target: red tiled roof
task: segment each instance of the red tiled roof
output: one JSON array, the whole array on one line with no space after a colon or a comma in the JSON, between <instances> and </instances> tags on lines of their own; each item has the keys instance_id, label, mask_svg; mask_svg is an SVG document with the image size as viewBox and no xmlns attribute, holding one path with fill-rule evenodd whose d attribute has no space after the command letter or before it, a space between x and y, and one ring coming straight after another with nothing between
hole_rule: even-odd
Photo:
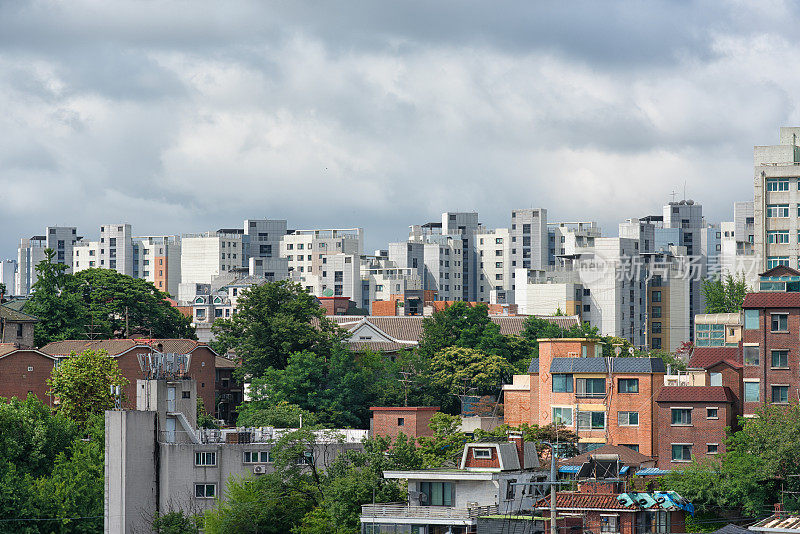
<instances>
[{"instance_id":1,"label":"red tiled roof","mask_svg":"<svg viewBox=\"0 0 800 534\"><path fill-rule=\"evenodd\" d=\"M598 510L620 510L635 511L638 509L632 505L628 506L622 505L617 498L617 494L598 494L567 492L558 492L556 502L557 509L578 509L585 510L589 509ZM535 508L542 509L549 509L550 501L550 497L548 496L536 503Z\"/></svg>"},{"instance_id":2,"label":"red tiled roof","mask_svg":"<svg viewBox=\"0 0 800 534\"><path fill-rule=\"evenodd\" d=\"M0 343L0 356L7 354L16 350L20 347L15 343Z\"/></svg>"},{"instance_id":3,"label":"red tiled roof","mask_svg":"<svg viewBox=\"0 0 800 534\"><path fill-rule=\"evenodd\" d=\"M725 386L665 386L661 390L655 402L681 402L685 403L702 402L734 403L735 399L733 394L729 388Z\"/></svg>"},{"instance_id":4,"label":"red tiled roof","mask_svg":"<svg viewBox=\"0 0 800 534\"><path fill-rule=\"evenodd\" d=\"M796 292L761 292L757 293L750 293L746 294L742 308L800 308L800 293Z\"/></svg>"},{"instance_id":5,"label":"red tiled roof","mask_svg":"<svg viewBox=\"0 0 800 534\"><path fill-rule=\"evenodd\" d=\"M720 362L724 361L735 367L741 367L741 355L739 347L694 347L691 357L688 363L688 368L702 369L706 369Z\"/></svg>"},{"instance_id":6,"label":"red tiled roof","mask_svg":"<svg viewBox=\"0 0 800 534\"><path fill-rule=\"evenodd\" d=\"M760 277L764 277L795 276L800 276L800 272L787 266L779 265L759 275Z\"/></svg>"}]
</instances>

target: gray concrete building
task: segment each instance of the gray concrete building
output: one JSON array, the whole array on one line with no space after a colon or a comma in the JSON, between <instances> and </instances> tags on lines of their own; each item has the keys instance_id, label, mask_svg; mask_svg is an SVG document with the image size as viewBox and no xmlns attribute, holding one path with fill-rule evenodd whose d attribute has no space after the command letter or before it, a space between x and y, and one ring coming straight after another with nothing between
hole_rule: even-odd
<instances>
[{"instance_id":1,"label":"gray concrete building","mask_svg":"<svg viewBox=\"0 0 800 534\"><path fill-rule=\"evenodd\" d=\"M45 230L45 234L31 237L30 239L22 239L18 248L17 271L15 282L15 295L24 296L29 294L32 287L38 279L35 268L45 257L44 252L47 248L54 250L54 262L68 266L66 272L72 272L72 265L73 247L79 238L75 227L48 226Z\"/></svg>"},{"instance_id":2,"label":"gray concrete building","mask_svg":"<svg viewBox=\"0 0 800 534\"><path fill-rule=\"evenodd\" d=\"M271 428L207 430L196 429L196 383L176 375L172 378L137 380L137 410L108 410L105 415L106 428L105 439L105 495L104 532L111 534L129 534L151 532L150 524L155 514L179 510L194 514L211 508L219 498L224 498L226 487L231 476L257 476L274 471L275 463L270 452L278 440L292 430ZM298 465L323 470L343 451L364 449L362 442L369 432L365 430L315 431L314 441L295 459Z\"/></svg>"}]
</instances>

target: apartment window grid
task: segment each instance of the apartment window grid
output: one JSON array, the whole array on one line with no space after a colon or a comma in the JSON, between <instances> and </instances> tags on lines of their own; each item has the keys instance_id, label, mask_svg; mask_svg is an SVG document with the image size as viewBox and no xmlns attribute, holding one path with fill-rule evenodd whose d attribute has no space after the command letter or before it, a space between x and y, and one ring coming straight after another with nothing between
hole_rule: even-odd
<instances>
[{"instance_id":1,"label":"apartment window grid","mask_svg":"<svg viewBox=\"0 0 800 534\"><path fill-rule=\"evenodd\" d=\"M216 452L195 452L195 466L217 466Z\"/></svg>"},{"instance_id":2,"label":"apartment window grid","mask_svg":"<svg viewBox=\"0 0 800 534\"><path fill-rule=\"evenodd\" d=\"M789 244L789 230L775 230L773 231L767 231L767 239L768 243L773 244Z\"/></svg>"},{"instance_id":3,"label":"apartment window grid","mask_svg":"<svg viewBox=\"0 0 800 534\"><path fill-rule=\"evenodd\" d=\"M784 179L778 178L777 179L773 178L774 179L767 179L767 192L780 192L789 190L789 183L788 179Z\"/></svg>"},{"instance_id":4,"label":"apartment window grid","mask_svg":"<svg viewBox=\"0 0 800 534\"><path fill-rule=\"evenodd\" d=\"M216 484L195 484L195 498L206 498L210 499L216 497Z\"/></svg>"},{"instance_id":5,"label":"apartment window grid","mask_svg":"<svg viewBox=\"0 0 800 534\"><path fill-rule=\"evenodd\" d=\"M789 204L768 204L767 207L766 218L789 218Z\"/></svg>"},{"instance_id":6,"label":"apartment window grid","mask_svg":"<svg viewBox=\"0 0 800 534\"><path fill-rule=\"evenodd\" d=\"M709 324L696 324L695 330L696 345L701 347L718 346L724 346L725 342L725 325Z\"/></svg>"},{"instance_id":7,"label":"apartment window grid","mask_svg":"<svg viewBox=\"0 0 800 534\"><path fill-rule=\"evenodd\" d=\"M553 407L553 422L558 425L562 424L569 427L573 426L573 411L571 407Z\"/></svg>"},{"instance_id":8,"label":"apartment window grid","mask_svg":"<svg viewBox=\"0 0 800 534\"><path fill-rule=\"evenodd\" d=\"M604 430L606 427L606 413L602 411L579 411L577 415L577 426L579 430Z\"/></svg>"},{"instance_id":9,"label":"apartment window grid","mask_svg":"<svg viewBox=\"0 0 800 534\"><path fill-rule=\"evenodd\" d=\"M771 269L775 267L783 265L789 267L789 260L788 256L769 256L767 263L767 269Z\"/></svg>"}]
</instances>

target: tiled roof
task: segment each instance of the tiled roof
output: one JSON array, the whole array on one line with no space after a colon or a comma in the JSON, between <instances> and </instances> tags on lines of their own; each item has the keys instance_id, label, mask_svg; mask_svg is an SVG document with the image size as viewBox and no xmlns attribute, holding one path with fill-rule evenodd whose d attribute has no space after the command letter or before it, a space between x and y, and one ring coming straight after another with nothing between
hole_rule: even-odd
<instances>
[{"instance_id":1,"label":"tiled roof","mask_svg":"<svg viewBox=\"0 0 800 534\"><path fill-rule=\"evenodd\" d=\"M619 455L622 464L637 467L643 464L648 464L652 465L656 462L652 458L635 451L628 447L616 445L605 445L592 451L584 453L574 457L566 459L560 462L561 465L569 465L578 466L588 461L591 455L600 454L612 454Z\"/></svg>"},{"instance_id":2,"label":"tiled roof","mask_svg":"<svg viewBox=\"0 0 800 534\"><path fill-rule=\"evenodd\" d=\"M228 358L216 355L215 360L215 368L220 369L235 369L239 367L239 364L235 361Z\"/></svg>"},{"instance_id":3,"label":"tiled roof","mask_svg":"<svg viewBox=\"0 0 800 534\"><path fill-rule=\"evenodd\" d=\"M698 369L706 369L720 362L725 361L736 367L741 367L741 363L742 359L739 347L695 347L689 360L688 367Z\"/></svg>"},{"instance_id":4,"label":"tiled roof","mask_svg":"<svg viewBox=\"0 0 800 534\"><path fill-rule=\"evenodd\" d=\"M569 492L558 492L556 502L557 509L602 510L625 510L634 512L639 509L631 505L627 506L622 505L615 494L596 494ZM549 495L536 503L535 508L540 509L549 509L550 503L550 497Z\"/></svg>"},{"instance_id":5,"label":"tiled roof","mask_svg":"<svg viewBox=\"0 0 800 534\"><path fill-rule=\"evenodd\" d=\"M10 307L3 303L0 307L0 317L6 321L15 322L37 322L39 319L33 316L17 310Z\"/></svg>"},{"instance_id":6,"label":"tiled roof","mask_svg":"<svg viewBox=\"0 0 800 534\"><path fill-rule=\"evenodd\" d=\"M7 354L16 350L19 348L17 344L13 343L0 343L0 356Z\"/></svg>"},{"instance_id":7,"label":"tiled roof","mask_svg":"<svg viewBox=\"0 0 800 534\"><path fill-rule=\"evenodd\" d=\"M539 373L539 358L532 358L530 363L529 365L528 372L531 373Z\"/></svg>"},{"instance_id":8,"label":"tiled roof","mask_svg":"<svg viewBox=\"0 0 800 534\"><path fill-rule=\"evenodd\" d=\"M796 292L760 292L758 293L750 293L746 294L742 308L795 308L800 307L800 293Z\"/></svg>"},{"instance_id":9,"label":"tiled roof","mask_svg":"<svg viewBox=\"0 0 800 534\"><path fill-rule=\"evenodd\" d=\"M359 351L371 351L388 353L395 352L405 349L412 349L416 346L414 344L390 342L370 341L365 341L363 342L360 341L356 342L350 342L349 346L352 350Z\"/></svg>"},{"instance_id":10,"label":"tiled roof","mask_svg":"<svg viewBox=\"0 0 800 534\"><path fill-rule=\"evenodd\" d=\"M114 356L121 354L137 346L149 346L156 349L161 343L161 352L185 354L190 352L200 346L207 346L197 341L182 339L111 339L94 341L84 340L68 340L52 342L44 346L39 350L51 355L66 356L75 353L83 352L88 349L95 350L105 350L109 355Z\"/></svg>"},{"instance_id":11,"label":"tiled roof","mask_svg":"<svg viewBox=\"0 0 800 534\"><path fill-rule=\"evenodd\" d=\"M723 527L712 532L711 534L752 534L752 531L744 527L739 526L732 524L728 524Z\"/></svg>"},{"instance_id":12,"label":"tiled roof","mask_svg":"<svg viewBox=\"0 0 800 534\"><path fill-rule=\"evenodd\" d=\"M599 357L580 357L578 358L553 358L550 369L550 373L603 373L608 372L607 363L607 358ZM611 362L611 371L615 373L665 373L665 367L661 358L612 357Z\"/></svg>"},{"instance_id":13,"label":"tiled roof","mask_svg":"<svg viewBox=\"0 0 800 534\"><path fill-rule=\"evenodd\" d=\"M692 403L696 402L735 403L735 397L729 388L725 386L666 386L661 389L656 399L656 402L679 402Z\"/></svg>"},{"instance_id":14,"label":"tiled roof","mask_svg":"<svg viewBox=\"0 0 800 534\"><path fill-rule=\"evenodd\" d=\"M800 272L787 266L783 265L779 265L759 275L761 277L770 277L793 276L800 276Z\"/></svg>"}]
</instances>

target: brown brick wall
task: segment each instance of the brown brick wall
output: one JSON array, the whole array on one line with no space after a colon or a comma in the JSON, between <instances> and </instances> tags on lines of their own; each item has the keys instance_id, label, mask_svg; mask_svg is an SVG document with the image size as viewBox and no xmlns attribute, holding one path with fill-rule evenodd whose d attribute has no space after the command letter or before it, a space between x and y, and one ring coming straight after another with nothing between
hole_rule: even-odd
<instances>
[{"instance_id":1,"label":"brown brick wall","mask_svg":"<svg viewBox=\"0 0 800 534\"><path fill-rule=\"evenodd\" d=\"M465 463L465 468L499 468L500 466L499 460L497 456L497 450L493 447L489 448L491 454L491 458L474 458L473 452L474 448L470 447L468 451Z\"/></svg>"},{"instance_id":2,"label":"brown brick wall","mask_svg":"<svg viewBox=\"0 0 800 534\"><path fill-rule=\"evenodd\" d=\"M433 435L432 431L429 426L430 419L439 409L434 407L398 407L389 409L381 407L372 409L372 431L374 436L387 436L395 439L401 432L409 437L417 438L422 436L429 437ZM403 426L398 425L398 418L403 418L404 422Z\"/></svg>"},{"instance_id":3,"label":"brown brick wall","mask_svg":"<svg viewBox=\"0 0 800 534\"><path fill-rule=\"evenodd\" d=\"M672 462L671 444L692 444L692 454L694 458L701 459L715 457L707 454L707 443L718 443L718 453L725 451L726 428L735 425L736 414L731 404L710 402L681 402L657 402L659 432L660 438L658 448L658 467L664 469L674 469L682 467L686 462ZM673 407L692 407L692 424L688 426L673 426L671 422L671 411ZM717 407L719 419L707 419L707 407Z\"/></svg>"},{"instance_id":4,"label":"brown brick wall","mask_svg":"<svg viewBox=\"0 0 800 534\"><path fill-rule=\"evenodd\" d=\"M771 384L789 384L789 400L797 399L800 392L800 309L794 308L768 308L759 310L759 330L743 330L743 342L748 343L758 343L760 351L760 361L758 366L745 365L743 371L743 378L756 378L760 380L760 403L744 403L743 413L752 414L764 403L771 403ZM771 313L788 313L788 333L774 333L770 331ZM789 350L788 360L789 370L771 369L771 350Z\"/></svg>"},{"instance_id":5,"label":"brown brick wall","mask_svg":"<svg viewBox=\"0 0 800 534\"><path fill-rule=\"evenodd\" d=\"M392 300L387 301L373 301L371 304L371 315L376 316L394 316L397 314L397 310L396 301Z\"/></svg>"},{"instance_id":6,"label":"brown brick wall","mask_svg":"<svg viewBox=\"0 0 800 534\"><path fill-rule=\"evenodd\" d=\"M46 382L50 377L55 361L32 350L20 350L8 354L0 359L0 397L10 398L15 397L25 399L30 391L47 405L52 405L51 398L48 394L49 387ZM28 371L29 367L33 367L33 371Z\"/></svg>"}]
</instances>

